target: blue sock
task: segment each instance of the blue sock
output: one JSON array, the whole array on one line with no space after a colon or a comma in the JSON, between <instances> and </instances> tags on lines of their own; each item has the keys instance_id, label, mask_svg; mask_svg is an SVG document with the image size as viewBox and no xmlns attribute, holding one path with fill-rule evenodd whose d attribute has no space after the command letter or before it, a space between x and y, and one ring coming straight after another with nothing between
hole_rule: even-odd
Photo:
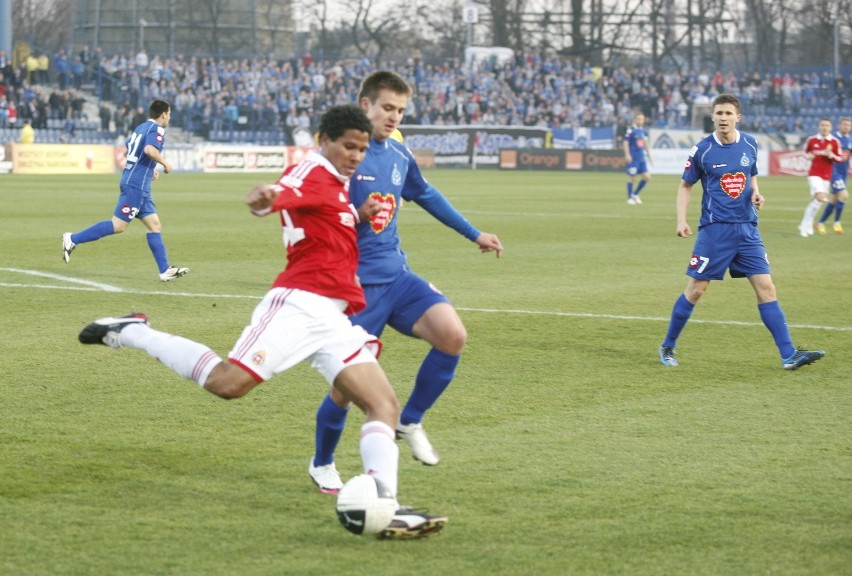
<instances>
[{"instance_id":1,"label":"blue sock","mask_svg":"<svg viewBox=\"0 0 852 576\"><path fill-rule=\"evenodd\" d=\"M835 205L829 202L828 202L821 217L819 221L820 224L826 222L834 210L835 209Z\"/></svg>"},{"instance_id":2,"label":"blue sock","mask_svg":"<svg viewBox=\"0 0 852 576\"><path fill-rule=\"evenodd\" d=\"M401 413L400 422L403 424L420 423L425 412L431 407L444 391L454 377L455 370L460 360L460 356L447 354L433 348L426 356L418 372L413 390L410 397Z\"/></svg>"},{"instance_id":3,"label":"blue sock","mask_svg":"<svg viewBox=\"0 0 852 576\"><path fill-rule=\"evenodd\" d=\"M643 179L641 179L638 185L635 190L634 195L639 195L641 191L645 186L647 182L647 180Z\"/></svg>"},{"instance_id":4,"label":"blue sock","mask_svg":"<svg viewBox=\"0 0 852 576\"><path fill-rule=\"evenodd\" d=\"M327 395L319 406L316 417L315 453L313 461L314 466L324 466L334 462L334 453L343 432L349 408L341 408Z\"/></svg>"},{"instance_id":5,"label":"blue sock","mask_svg":"<svg viewBox=\"0 0 852 576\"><path fill-rule=\"evenodd\" d=\"M71 235L71 240L75 245L98 240L99 239L105 236L112 235L115 233L114 226L111 220L106 220L97 223L81 231Z\"/></svg>"},{"instance_id":6,"label":"blue sock","mask_svg":"<svg viewBox=\"0 0 852 576\"><path fill-rule=\"evenodd\" d=\"M839 201L837 201L834 210L835 218L835 222L840 222L842 211L843 213L843 209L845 206L845 202Z\"/></svg>"},{"instance_id":7,"label":"blue sock","mask_svg":"<svg viewBox=\"0 0 852 576\"><path fill-rule=\"evenodd\" d=\"M147 241L150 249L158 266L160 274L164 272L169 268L169 265L165 247L160 233L149 232L147 235Z\"/></svg>"},{"instance_id":8,"label":"blue sock","mask_svg":"<svg viewBox=\"0 0 852 576\"><path fill-rule=\"evenodd\" d=\"M677 339L692 314L695 305L689 302L682 292L674 305L672 310L670 322L665 339L662 344L663 347L675 347Z\"/></svg>"},{"instance_id":9,"label":"blue sock","mask_svg":"<svg viewBox=\"0 0 852 576\"><path fill-rule=\"evenodd\" d=\"M632 196L633 194L633 183L632 181L628 181L627 184L627 190L628 198Z\"/></svg>"},{"instance_id":10,"label":"blue sock","mask_svg":"<svg viewBox=\"0 0 852 576\"><path fill-rule=\"evenodd\" d=\"M790 357L795 353L785 316L778 301L773 301L764 303L758 304L760 315L764 324L769 330L778 348L782 360Z\"/></svg>"}]
</instances>

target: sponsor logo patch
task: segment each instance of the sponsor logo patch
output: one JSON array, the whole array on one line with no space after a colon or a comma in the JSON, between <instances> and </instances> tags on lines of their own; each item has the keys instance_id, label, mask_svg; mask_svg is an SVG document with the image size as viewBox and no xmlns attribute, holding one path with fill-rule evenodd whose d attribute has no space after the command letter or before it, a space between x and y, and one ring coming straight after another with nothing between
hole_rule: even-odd
<instances>
[{"instance_id":1,"label":"sponsor logo patch","mask_svg":"<svg viewBox=\"0 0 852 576\"><path fill-rule=\"evenodd\" d=\"M370 224L374 233L378 234L385 230L393 219L396 209L396 200L394 194L382 194L379 192L373 192L368 197L377 200L381 205L381 210L370 218Z\"/></svg>"},{"instance_id":2,"label":"sponsor logo patch","mask_svg":"<svg viewBox=\"0 0 852 576\"><path fill-rule=\"evenodd\" d=\"M724 174L720 179L720 184L723 191L731 198L736 199L744 192L746 181L746 175L742 172Z\"/></svg>"}]
</instances>

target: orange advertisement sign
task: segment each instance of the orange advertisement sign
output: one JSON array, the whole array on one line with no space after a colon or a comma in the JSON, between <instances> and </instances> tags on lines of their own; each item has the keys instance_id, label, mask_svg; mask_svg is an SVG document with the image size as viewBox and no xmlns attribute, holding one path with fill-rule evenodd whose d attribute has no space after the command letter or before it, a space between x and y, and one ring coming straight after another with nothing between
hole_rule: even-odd
<instances>
[{"instance_id":1,"label":"orange advertisement sign","mask_svg":"<svg viewBox=\"0 0 852 576\"><path fill-rule=\"evenodd\" d=\"M12 174L115 174L116 166L112 145L40 144L12 144L11 148Z\"/></svg>"}]
</instances>

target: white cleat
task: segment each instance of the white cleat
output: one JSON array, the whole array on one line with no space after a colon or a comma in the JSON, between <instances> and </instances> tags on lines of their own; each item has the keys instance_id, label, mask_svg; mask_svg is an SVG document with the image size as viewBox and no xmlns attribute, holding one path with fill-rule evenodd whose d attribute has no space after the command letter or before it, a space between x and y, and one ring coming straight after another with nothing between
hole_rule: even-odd
<instances>
[{"instance_id":1,"label":"white cleat","mask_svg":"<svg viewBox=\"0 0 852 576\"><path fill-rule=\"evenodd\" d=\"M71 237L72 234L69 232L65 232L62 237L62 243L63 259L67 264L70 260L70 256L74 249L76 245L72 242Z\"/></svg>"},{"instance_id":2,"label":"white cleat","mask_svg":"<svg viewBox=\"0 0 852 576\"><path fill-rule=\"evenodd\" d=\"M405 425L398 423L396 431L396 437L403 439L409 444L414 458L426 465L437 465L440 460L438 453L434 450L423 428L421 423L416 423Z\"/></svg>"},{"instance_id":3,"label":"white cleat","mask_svg":"<svg viewBox=\"0 0 852 576\"><path fill-rule=\"evenodd\" d=\"M159 275L161 281L166 282L181 277L190 271L190 269L185 267L170 267L164 272Z\"/></svg>"},{"instance_id":4,"label":"white cleat","mask_svg":"<svg viewBox=\"0 0 852 576\"><path fill-rule=\"evenodd\" d=\"M313 481L317 486L320 492L326 494L336 494L343 488L343 483L334 463L326 465L315 467L312 458L308 470L309 474Z\"/></svg>"}]
</instances>

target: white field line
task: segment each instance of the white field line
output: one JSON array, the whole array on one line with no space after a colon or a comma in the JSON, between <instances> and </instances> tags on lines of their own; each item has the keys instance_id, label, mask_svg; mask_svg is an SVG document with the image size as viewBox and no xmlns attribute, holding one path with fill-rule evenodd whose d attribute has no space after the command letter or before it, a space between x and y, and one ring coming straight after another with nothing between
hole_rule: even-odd
<instances>
[{"instance_id":1,"label":"white field line","mask_svg":"<svg viewBox=\"0 0 852 576\"><path fill-rule=\"evenodd\" d=\"M73 285L53 285L45 284L0 282L0 287L34 289L52 289L59 290L121 293L133 295L163 295L181 297L260 300L262 295L215 294L127 289L109 285L60 275L28 270L0 267L0 271L47 278L67 282ZM460 311L495 314L539 315L541 316L641 321L668 322L670 318L647 316L549 311L541 311L521 309L506 309L455 307ZM763 326L762 322L749 322L729 320L712 320L690 319L690 323L744 326ZM804 324L790 324L790 328L831 331L852 332L852 326L831 326Z\"/></svg>"}]
</instances>

